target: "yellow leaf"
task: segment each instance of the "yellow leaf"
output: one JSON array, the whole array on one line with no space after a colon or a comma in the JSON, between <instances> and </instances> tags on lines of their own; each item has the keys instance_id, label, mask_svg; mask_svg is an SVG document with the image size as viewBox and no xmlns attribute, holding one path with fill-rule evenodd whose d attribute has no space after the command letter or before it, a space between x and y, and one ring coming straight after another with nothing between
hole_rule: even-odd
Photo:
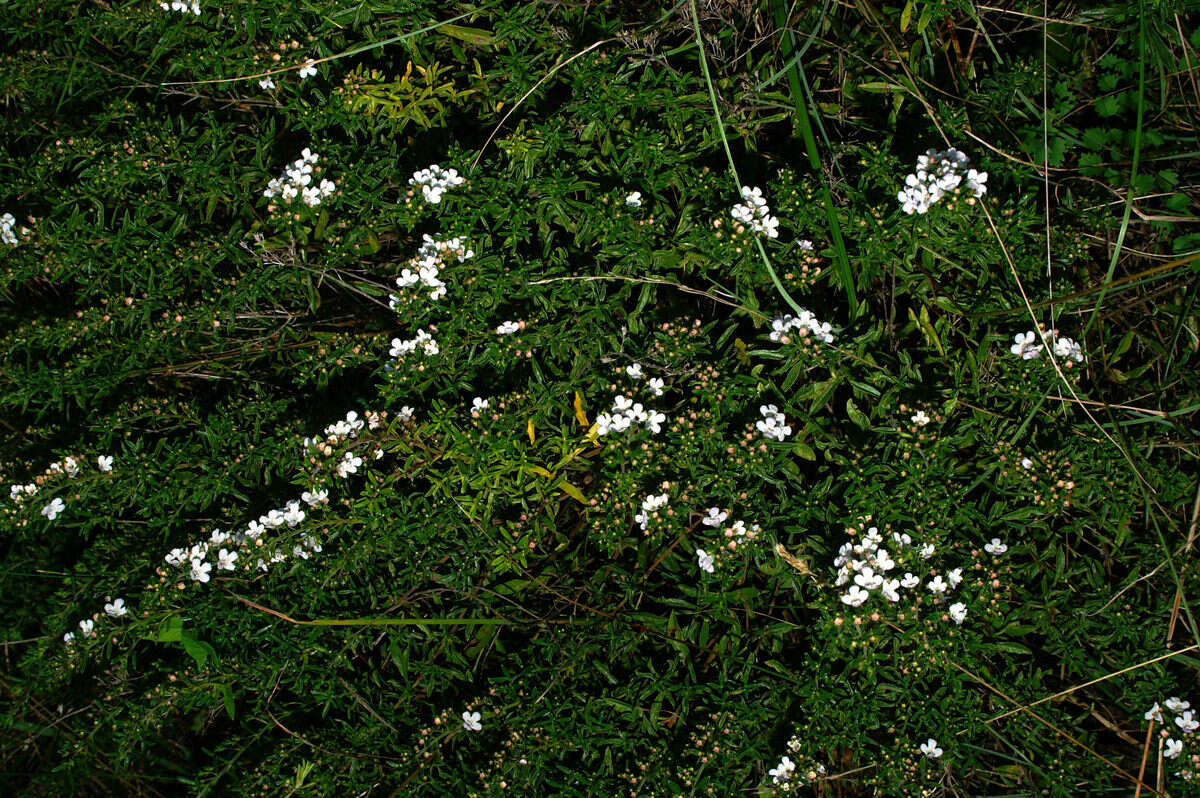
<instances>
[{"instance_id":1,"label":"yellow leaf","mask_svg":"<svg viewBox=\"0 0 1200 798\"><path fill-rule=\"evenodd\" d=\"M587 501L583 493L577 488L564 480L556 486L566 494L582 504L587 504Z\"/></svg>"},{"instance_id":2,"label":"yellow leaf","mask_svg":"<svg viewBox=\"0 0 1200 798\"><path fill-rule=\"evenodd\" d=\"M527 425L527 433L532 446L535 442L535 428L534 423L532 418L529 418Z\"/></svg>"},{"instance_id":3,"label":"yellow leaf","mask_svg":"<svg viewBox=\"0 0 1200 798\"><path fill-rule=\"evenodd\" d=\"M583 398L577 390L574 396L574 404L575 416L583 429L588 430L590 426L585 412L583 408Z\"/></svg>"},{"instance_id":4,"label":"yellow leaf","mask_svg":"<svg viewBox=\"0 0 1200 798\"><path fill-rule=\"evenodd\" d=\"M543 467L534 465L528 465L524 467L527 470L550 479L555 475Z\"/></svg>"}]
</instances>

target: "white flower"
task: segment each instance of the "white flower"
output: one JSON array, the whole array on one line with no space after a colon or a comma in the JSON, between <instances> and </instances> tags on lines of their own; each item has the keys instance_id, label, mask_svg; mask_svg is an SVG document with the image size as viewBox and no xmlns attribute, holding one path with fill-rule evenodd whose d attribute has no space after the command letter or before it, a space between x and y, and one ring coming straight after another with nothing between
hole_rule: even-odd
<instances>
[{"instance_id":1,"label":"white flower","mask_svg":"<svg viewBox=\"0 0 1200 798\"><path fill-rule=\"evenodd\" d=\"M901 548L912 544L912 537L906 533L895 532L891 535L895 543Z\"/></svg>"},{"instance_id":2,"label":"white flower","mask_svg":"<svg viewBox=\"0 0 1200 798\"><path fill-rule=\"evenodd\" d=\"M1163 718L1159 704L1156 702L1144 715L1144 720L1153 720L1162 724Z\"/></svg>"},{"instance_id":3,"label":"white flower","mask_svg":"<svg viewBox=\"0 0 1200 798\"><path fill-rule=\"evenodd\" d=\"M625 204L630 207L636 208L642 205L641 192L635 191L628 194L625 199Z\"/></svg>"},{"instance_id":4,"label":"white flower","mask_svg":"<svg viewBox=\"0 0 1200 798\"><path fill-rule=\"evenodd\" d=\"M300 68L298 74L301 79L305 79L318 73L315 65L313 62L309 62Z\"/></svg>"},{"instance_id":5,"label":"white flower","mask_svg":"<svg viewBox=\"0 0 1200 798\"><path fill-rule=\"evenodd\" d=\"M631 379L638 380L642 379L643 375L642 367L639 363L635 363L625 368L627 374Z\"/></svg>"},{"instance_id":6,"label":"white flower","mask_svg":"<svg viewBox=\"0 0 1200 798\"><path fill-rule=\"evenodd\" d=\"M957 602L948 607L948 613L950 617L957 625L961 625L967 614L967 607L961 602Z\"/></svg>"},{"instance_id":7,"label":"white flower","mask_svg":"<svg viewBox=\"0 0 1200 798\"><path fill-rule=\"evenodd\" d=\"M520 331L520 325L518 322L510 321L505 321L497 327L495 331L499 335L510 335Z\"/></svg>"},{"instance_id":8,"label":"white flower","mask_svg":"<svg viewBox=\"0 0 1200 798\"><path fill-rule=\"evenodd\" d=\"M741 190L744 203L735 205L730 209L730 215L737 221L748 227L755 233L762 233L771 238L778 238L778 232L779 220L770 215L770 209L762 195L761 188L744 186Z\"/></svg>"},{"instance_id":9,"label":"white flower","mask_svg":"<svg viewBox=\"0 0 1200 798\"><path fill-rule=\"evenodd\" d=\"M1194 714L1192 710L1182 711L1181 715L1174 719L1175 724L1185 733L1191 733L1200 727L1200 723L1193 718Z\"/></svg>"},{"instance_id":10,"label":"white flower","mask_svg":"<svg viewBox=\"0 0 1200 798\"><path fill-rule=\"evenodd\" d=\"M646 418L645 425L650 431L656 434L661 433L661 424L666 421L666 415L660 412L650 412Z\"/></svg>"},{"instance_id":11,"label":"white flower","mask_svg":"<svg viewBox=\"0 0 1200 798\"><path fill-rule=\"evenodd\" d=\"M881 587L882 594L889 602L896 602L900 600L900 596L898 590L900 586L900 581L896 579L890 579L884 581Z\"/></svg>"},{"instance_id":12,"label":"white flower","mask_svg":"<svg viewBox=\"0 0 1200 798\"><path fill-rule=\"evenodd\" d=\"M258 81L258 84L261 89L266 90L275 89L276 86L272 78L266 77Z\"/></svg>"},{"instance_id":13,"label":"white flower","mask_svg":"<svg viewBox=\"0 0 1200 798\"><path fill-rule=\"evenodd\" d=\"M443 193L449 188L455 187L465 182L455 169L443 170L438 164L434 164L425 169L416 171L408 182L412 185L419 185L425 200L431 204L436 204L440 203Z\"/></svg>"},{"instance_id":14,"label":"white flower","mask_svg":"<svg viewBox=\"0 0 1200 798\"><path fill-rule=\"evenodd\" d=\"M772 777L775 784L786 783L795 769L795 765L788 756L784 755L781 759L780 763L774 768L769 770L768 774Z\"/></svg>"},{"instance_id":15,"label":"white flower","mask_svg":"<svg viewBox=\"0 0 1200 798\"><path fill-rule=\"evenodd\" d=\"M305 519L305 513L299 507L299 502L293 501L288 503L287 507L283 514L284 520L289 527L294 527Z\"/></svg>"},{"instance_id":16,"label":"white flower","mask_svg":"<svg viewBox=\"0 0 1200 798\"><path fill-rule=\"evenodd\" d=\"M210 579L209 573L212 568L211 564L198 558L191 559L191 569L190 576L193 581L207 583Z\"/></svg>"},{"instance_id":17,"label":"white flower","mask_svg":"<svg viewBox=\"0 0 1200 798\"><path fill-rule=\"evenodd\" d=\"M958 587L962 580L962 568L957 568L952 570L946 575L951 589Z\"/></svg>"},{"instance_id":18,"label":"white flower","mask_svg":"<svg viewBox=\"0 0 1200 798\"><path fill-rule=\"evenodd\" d=\"M107 615L114 618L118 618L127 614L128 612L123 598L118 598L104 605L104 609Z\"/></svg>"},{"instance_id":19,"label":"white flower","mask_svg":"<svg viewBox=\"0 0 1200 798\"><path fill-rule=\"evenodd\" d=\"M185 562L187 553L183 548L175 548L164 557L165 561L172 566L179 566Z\"/></svg>"},{"instance_id":20,"label":"white flower","mask_svg":"<svg viewBox=\"0 0 1200 798\"><path fill-rule=\"evenodd\" d=\"M932 593L939 594L945 593L948 588L947 585L940 575L937 575L927 583L927 587Z\"/></svg>"},{"instance_id":21,"label":"white flower","mask_svg":"<svg viewBox=\"0 0 1200 798\"><path fill-rule=\"evenodd\" d=\"M869 593L857 585L852 585L846 594L843 594L840 598L842 602L852 607L857 607L864 603L869 597Z\"/></svg>"},{"instance_id":22,"label":"white flower","mask_svg":"<svg viewBox=\"0 0 1200 798\"><path fill-rule=\"evenodd\" d=\"M482 729L481 720L481 714L477 712L464 711L461 716L463 721L463 728L468 731L478 731Z\"/></svg>"},{"instance_id":23,"label":"white flower","mask_svg":"<svg viewBox=\"0 0 1200 798\"><path fill-rule=\"evenodd\" d=\"M97 467L102 472L112 472L113 456L107 455L99 455L97 458Z\"/></svg>"},{"instance_id":24,"label":"white flower","mask_svg":"<svg viewBox=\"0 0 1200 798\"><path fill-rule=\"evenodd\" d=\"M992 538L990 542L984 546L985 550L989 553L995 555L999 555L1005 553L1008 549L1007 545L1001 542L1000 538Z\"/></svg>"},{"instance_id":25,"label":"white flower","mask_svg":"<svg viewBox=\"0 0 1200 798\"><path fill-rule=\"evenodd\" d=\"M1190 708L1190 703L1177 697L1173 696L1164 701L1166 708L1174 712L1181 712Z\"/></svg>"},{"instance_id":26,"label":"white flower","mask_svg":"<svg viewBox=\"0 0 1200 798\"><path fill-rule=\"evenodd\" d=\"M922 559L927 559L933 556L937 548L932 544L930 543L925 545L919 550L919 554Z\"/></svg>"},{"instance_id":27,"label":"white flower","mask_svg":"<svg viewBox=\"0 0 1200 798\"><path fill-rule=\"evenodd\" d=\"M869 566L864 566L854 578L855 584L869 591L879 588L884 583L884 577L875 573L873 569Z\"/></svg>"},{"instance_id":28,"label":"white flower","mask_svg":"<svg viewBox=\"0 0 1200 798\"><path fill-rule=\"evenodd\" d=\"M697 549L696 553L698 560L698 565L700 569L708 573L714 573L714 557L706 552L702 549Z\"/></svg>"},{"instance_id":29,"label":"white flower","mask_svg":"<svg viewBox=\"0 0 1200 798\"><path fill-rule=\"evenodd\" d=\"M1163 755L1165 759L1175 759L1182 753L1182 741L1169 738L1165 741L1165 749Z\"/></svg>"},{"instance_id":30,"label":"white flower","mask_svg":"<svg viewBox=\"0 0 1200 798\"><path fill-rule=\"evenodd\" d=\"M221 570L227 570L231 571L235 569L235 563L239 556L236 551L231 551L221 548L218 554L218 568Z\"/></svg>"},{"instance_id":31,"label":"white flower","mask_svg":"<svg viewBox=\"0 0 1200 798\"><path fill-rule=\"evenodd\" d=\"M358 467L362 465L362 458L354 455L352 452L346 452L343 457L342 461L338 463L337 468L339 476L345 476L357 473Z\"/></svg>"},{"instance_id":32,"label":"white flower","mask_svg":"<svg viewBox=\"0 0 1200 798\"><path fill-rule=\"evenodd\" d=\"M41 514L51 521L55 520L59 514L65 509L65 505L61 498L56 497L48 504L41 509Z\"/></svg>"},{"instance_id":33,"label":"white flower","mask_svg":"<svg viewBox=\"0 0 1200 798\"><path fill-rule=\"evenodd\" d=\"M1025 333L1019 333L1014 336L1014 344L1009 348L1013 355L1017 355L1026 360L1037 358L1040 354L1042 347L1040 343L1035 343L1038 336L1034 331L1028 331Z\"/></svg>"},{"instance_id":34,"label":"white flower","mask_svg":"<svg viewBox=\"0 0 1200 798\"><path fill-rule=\"evenodd\" d=\"M1027 457L1021 458L1020 464L1023 469L1028 470L1032 469L1033 465L1033 461Z\"/></svg>"},{"instance_id":35,"label":"white flower","mask_svg":"<svg viewBox=\"0 0 1200 798\"><path fill-rule=\"evenodd\" d=\"M921 752L930 759L935 759L941 757L943 753L943 749L938 746L937 741L933 738L928 738L926 742L920 746Z\"/></svg>"},{"instance_id":36,"label":"white flower","mask_svg":"<svg viewBox=\"0 0 1200 798\"><path fill-rule=\"evenodd\" d=\"M79 627L84 637L92 636L93 632L94 622L90 619L86 619L79 621Z\"/></svg>"},{"instance_id":37,"label":"white flower","mask_svg":"<svg viewBox=\"0 0 1200 798\"><path fill-rule=\"evenodd\" d=\"M911 416L911 422L919 426L926 426L930 421L930 417L923 411L920 410Z\"/></svg>"},{"instance_id":38,"label":"white flower","mask_svg":"<svg viewBox=\"0 0 1200 798\"><path fill-rule=\"evenodd\" d=\"M728 513L717 507L712 507L707 510L707 516L701 521L704 525L712 527L720 526L728 517Z\"/></svg>"},{"instance_id":39,"label":"white flower","mask_svg":"<svg viewBox=\"0 0 1200 798\"><path fill-rule=\"evenodd\" d=\"M479 413L489 407L489 403L488 399L481 397L475 397L472 402L472 410L471 412L472 416L478 416Z\"/></svg>"},{"instance_id":40,"label":"white flower","mask_svg":"<svg viewBox=\"0 0 1200 798\"><path fill-rule=\"evenodd\" d=\"M906 572L904 576L900 581L900 585L906 589L911 589L920 584L920 578L911 573Z\"/></svg>"},{"instance_id":41,"label":"white flower","mask_svg":"<svg viewBox=\"0 0 1200 798\"><path fill-rule=\"evenodd\" d=\"M301 496L301 500L310 506L314 506L327 501L328 494L327 490L322 489L314 492L304 491Z\"/></svg>"},{"instance_id":42,"label":"white flower","mask_svg":"<svg viewBox=\"0 0 1200 798\"><path fill-rule=\"evenodd\" d=\"M74 632L68 632L63 635L63 639L64 643L69 644L73 643L74 637Z\"/></svg>"},{"instance_id":43,"label":"white flower","mask_svg":"<svg viewBox=\"0 0 1200 798\"><path fill-rule=\"evenodd\" d=\"M655 397L663 395L665 383L661 378L650 378L647 385Z\"/></svg>"}]
</instances>

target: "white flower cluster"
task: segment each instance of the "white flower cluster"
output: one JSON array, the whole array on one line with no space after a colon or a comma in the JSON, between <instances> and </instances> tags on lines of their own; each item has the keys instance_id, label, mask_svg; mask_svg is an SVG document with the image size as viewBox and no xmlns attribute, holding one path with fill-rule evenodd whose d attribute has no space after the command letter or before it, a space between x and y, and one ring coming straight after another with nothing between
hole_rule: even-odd
<instances>
[{"instance_id":1,"label":"white flower cluster","mask_svg":"<svg viewBox=\"0 0 1200 798\"><path fill-rule=\"evenodd\" d=\"M10 213L4 213L0 218L0 242L10 245L16 245L20 242L14 231L14 227L16 223L15 217Z\"/></svg>"},{"instance_id":2,"label":"white flower cluster","mask_svg":"<svg viewBox=\"0 0 1200 798\"><path fill-rule=\"evenodd\" d=\"M699 569L712 574L724 558L725 551L736 552L739 548L756 542L762 532L762 528L756 523L749 525L739 519L717 531L717 538L713 554L703 549L696 549ZM707 509L707 513L701 520L702 525L718 528L729 518L729 512L717 507Z\"/></svg>"},{"instance_id":3,"label":"white flower cluster","mask_svg":"<svg viewBox=\"0 0 1200 798\"><path fill-rule=\"evenodd\" d=\"M418 330L414 338L406 340L392 338L389 355L394 358L402 358L416 350L419 345L426 356L436 356L440 351L438 343L431 335L423 330Z\"/></svg>"},{"instance_id":4,"label":"white flower cluster","mask_svg":"<svg viewBox=\"0 0 1200 798\"><path fill-rule=\"evenodd\" d=\"M1162 709L1164 707L1175 715L1173 722L1179 729L1182 739L1171 738L1165 728L1161 733L1164 739L1163 746L1163 758L1175 760L1183 753L1185 742L1191 748L1196 742L1195 732L1200 728L1200 721L1196 720L1195 713L1189 701L1173 696L1164 701L1162 707L1156 702L1143 716L1148 721L1152 720L1165 725ZM1193 769L1185 769L1176 773L1190 782L1197 774ZM1192 756L1184 759L1194 765L1200 762L1194 751Z\"/></svg>"},{"instance_id":5,"label":"white flower cluster","mask_svg":"<svg viewBox=\"0 0 1200 798\"><path fill-rule=\"evenodd\" d=\"M416 171L408 181L409 185L419 185L425 200L432 204L440 203L443 195L448 189L456 187L464 183L465 179L458 174L457 170L452 168L448 170L443 169L437 164L433 164L425 169Z\"/></svg>"},{"instance_id":6,"label":"white flower cluster","mask_svg":"<svg viewBox=\"0 0 1200 798\"><path fill-rule=\"evenodd\" d=\"M776 767L768 770L768 774L772 779L772 783L781 793L790 793L793 789L797 790L825 776L827 772L825 766L819 763L803 772L799 772L796 763L785 753ZM795 755L801 751L801 740L795 736L789 740L787 746L789 753Z\"/></svg>"},{"instance_id":7,"label":"white flower cluster","mask_svg":"<svg viewBox=\"0 0 1200 798\"><path fill-rule=\"evenodd\" d=\"M438 240L425 233L420 249L396 279L397 288L405 289L419 284L430 289L429 299L435 301L446 295L446 285L440 278L440 269L455 260L460 263L475 256L474 251L466 248L463 240L457 237L444 241ZM401 306L402 298L396 295L390 295L389 307L396 312Z\"/></svg>"},{"instance_id":8,"label":"white flower cluster","mask_svg":"<svg viewBox=\"0 0 1200 798\"><path fill-rule=\"evenodd\" d=\"M779 411L775 404L760 406L760 414L764 417L755 423L756 428L767 438L782 441L792 433L792 428L787 424L785 415Z\"/></svg>"},{"instance_id":9,"label":"white flower cluster","mask_svg":"<svg viewBox=\"0 0 1200 798\"><path fill-rule=\"evenodd\" d=\"M891 553L880 545L885 541L877 527L869 527L858 543L848 542L841 546L832 565L838 569L835 585L839 587L854 582L840 598L841 602L851 607L862 606L876 590L891 604L901 601L901 590L912 590L921 585L922 579L909 571L902 577L891 576L890 572L898 567ZM926 581L925 586L938 602L963 581L963 567L951 569L944 577L939 573ZM899 557L907 550L915 550L922 561L931 558L937 549L931 543L916 549L909 534L896 532L892 536ZM946 609L949 618L961 626L967 614L966 604L956 601ZM994 554L1007 549L997 539L992 542L1004 548L992 547Z\"/></svg>"},{"instance_id":10,"label":"white flower cluster","mask_svg":"<svg viewBox=\"0 0 1200 798\"><path fill-rule=\"evenodd\" d=\"M22 484L15 483L10 486L10 500L19 505L27 499L39 493L43 484L64 475L72 480L82 473L81 465L84 461L82 457L66 456L62 460L51 463L37 482ZM61 498L55 496L49 503L42 507L40 514L53 522L65 509L65 504ZM99 455L96 461L97 470L103 473L112 472L113 457L108 455Z\"/></svg>"},{"instance_id":11,"label":"white flower cluster","mask_svg":"<svg viewBox=\"0 0 1200 798\"><path fill-rule=\"evenodd\" d=\"M1050 347L1056 358L1072 360L1081 364L1084 360L1081 345L1072 339L1064 336L1059 336L1057 330L1037 331L1032 330L1014 335L1014 342L1010 347L1010 352L1025 360L1036 359L1042 354L1044 347Z\"/></svg>"},{"instance_id":12,"label":"white flower cluster","mask_svg":"<svg viewBox=\"0 0 1200 798\"><path fill-rule=\"evenodd\" d=\"M945 195L952 192L958 193L965 190L972 197L978 197L986 193L987 173L968 168L969 160L965 154L953 148L941 152L931 149L918 158L915 174L906 176L905 187L896 195L906 214L924 214Z\"/></svg>"},{"instance_id":13,"label":"white flower cluster","mask_svg":"<svg viewBox=\"0 0 1200 798\"><path fill-rule=\"evenodd\" d=\"M661 432L663 423L667 420L664 413L645 409L641 403L635 402L630 398L623 395L614 396L611 412L599 413L595 422L596 435L602 436L626 431L635 424L642 424L652 433L657 434Z\"/></svg>"},{"instance_id":14,"label":"white flower cluster","mask_svg":"<svg viewBox=\"0 0 1200 798\"><path fill-rule=\"evenodd\" d=\"M162 10L167 11L173 11L181 13L185 13L190 12L198 17L201 13L201 8L198 2L193 1L190 5L182 0L173 0L170 2L160 2L159 5Z\"/></svg>"},{"instance_id":15,"label":"white flower cluster","mask_svg":"<svg viewBox=\"0 0 1200 798\"><path fill-rule=\"evenodd\" d=\"M117 598L104 604L104 614L111 618L119 618L129 614L123 598ZM83 619L78 622L80 633L84 638L95 637L95 623L100 617L100 613L96 613L90 618ZM63 641L68 645L72 644L76 636L74 632L68 632L63 635Z\"/></svg>"},{"instance_id":16,"label":"white flower cluster","mask_svg":"<svg viewBox=\"0 0 1200 798\"><path fill-rule=\"evenodd\" d=\"M163 558L169 566L182 570L193 583L207 583L212 579L214 568L217 572L256 568L265 572L274 564L293 558L306 560L324 549L319 540L310 532L302 532L289 551L284 547L268 545L266 538L268 532L284 528L295 529L309 517L302 504L311 509L328 505L328 489L317 486L310 490L303 491L299 499L290 501L248 522L244 529L232 532L214 529L207 539L173 549ZM356 438L364 428L377 429L382 425L382 414L367 411L363 420L357 411L349 411L344 418L325 427L322 438L303 438L304 451L327 457L334 456L336 447ZM356 473L363 464L363 459L350 451L345 451L332 467L339 476Z\"/></svg>"},{"instance_id":17,"label":"white flower cluster","mask_svg":"<svg viewBox=\"0 0 1200 798\"><path fill-rule=\"evenodd\" d=\"M646 496L642 503L642 512L636 515L634 520L640 527L643 531L646 530L652 516L659 510L667 506L669 502L669 497L667 493L657 495L650 495Z\"/></svg>"},{"instance_id":18,"label":"white flower cluster","mask_svg":"<svg viewBox=\"0 0 1200 798\"><path fill-rule=\"evenodd\" d=\"M772 321L772 331L769 335L770 341L785 343L790 343L791 339L790 334L793 330L797 331L802 338L811 334L814 338L827 344L832 344L834 340L831 323L826 322L822 323L809 310L803 310L799 317L786 314Z\"/></svg>"},{"instance_id":19,"label":"white flower cluster","mask_svg":"<svg viewBox=\"0 0 1200 798\"><path fill-rule=\"evenodd\" d=\"M285 169L283 176L271 180L263 193L263 197L270 198L278 196L285 202L289 203L298 196L304 204L313 207L320 205L323 199L333 194L337 185L331 180L323 179L317 184L312 184L317 174L316 166L320 156L309 148L305 148L298 159Z\"/></svg>"},{"instance_id":20,"label":"white flower cluster","mask_svg":"<svg viewBox=\"0 0 1200 798\"><path fill-rule=\"evenodd\" d=\"M770 215L770 209L766 201L763 197L761 189L742 186L741 193L744 203L735 204L730 212L733 218L750 228L756 233L762 233L773 239L778 237L779 220L775 217Z\"/></svg>"}]
</instances>

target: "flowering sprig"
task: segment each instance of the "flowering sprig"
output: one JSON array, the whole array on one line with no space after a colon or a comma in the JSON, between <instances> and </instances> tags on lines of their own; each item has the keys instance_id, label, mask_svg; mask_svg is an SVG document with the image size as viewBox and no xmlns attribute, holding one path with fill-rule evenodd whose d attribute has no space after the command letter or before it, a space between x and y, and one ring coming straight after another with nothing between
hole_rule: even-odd
<instances>
[{"instance_id":1,"label":"flowering sprig","mask_svg":"<svg viewBox=\"0 0 1200 798\"><path fill-rule=\"evenodd\" d=\"M905 187L896 194L906 214L924 214L947 194L967 193L969 203L986 192L987 173L970 169L968 156L953 147L941 152L931 149L918 158L915 173L906 176Z\"/></svg>"},{"instance_id":2,"label":"flowering sprig","mask_svg":"<svg viewBox=\"0 0 1200 798\"><path fill-rule=\"evenodd\" d=\"M1044 348L1049 347L1056 358L1064 361L1064 365L1069 369L1073 362L1082 363L1085 358L1080 344L1070 338L1058 335L1057 329L1035 331L1031 330L1015 335L1010 350L1012 354L1020 357L1024 360L1036 359L1040 357Z\"/></svg>"},{"instance_id":3,"label":"flowering sprig","mask_svg":"<svg viewBox=\"0 0 1200 798\"><path fill-rule=\"evenodd\" d=\"M826 344L835 343L831 324L827 322L820 322L809 310L803 310L799 316L794 316L787 314L772 320L772 330L769 336L771 341L787 344L792 342L792 332L802 339L809 336Z\"/></svg>"},{"instance_id":4,"label":"flowering sprig","mask_svg":"<svg viewBox=\"0 0 1200 798\"><path fill-rule=\"evenodd\" d=\"M443 241L426 234L423 238L422 246L394 281L399 289L408 289L418 285L429 289L428 298L434 302L446 295L446 284L440 279L441 269L453 262L461 263L475 256L474 251L466 247L462 239L456 237ZM397 312L413 303L414 297L407 295L402 296L393 294L389 300L389 307Z\"/></svg>"},{"instance_id":5,"label":"flowering sprig","mask_svg":"<svg viewBox=\"0 0 1200 798\"><path fill-rule=\"evenodd\" d=\"M803 745L799 736L794 736L787 742L787 753L782 756L779 763L775 767L768 770L772 787L779 793L787 794L820 780L827 774L825 766L801 755Z\"/></svg>"},{"instance_id":6,"label":"flowering sprig","mask_svg":"<svg viewBox=\"0 0 1200 798\"><path fill-rule=\"evenodd\" d=\"M198 2L193 1L190 5L182 0L171 0L171 2L159 2L160 8L165 11L172 11L180 13L191 13L196 16L201 15L201 8Z\"/></svg>"},{"instance_id":7,"label":"flowering sprig","mask_svg":"<svg viewBox=\"0 0 1200 798\"><path fill-rule=\"evenodd\" d=\"M1197 742L1200 723L1189 701L1172 695L1163 701L1161 706L1157 701L1144 715L1144 719L1162 724L1163 728L1158 732L1161 739L1163 759L1179 760L1183 767L1175 774L1185 780L1190 781L1200 776L1200 746ZM1175 715L1169 721L1164 717L1163 708Z\"/></svg>"},{"instance_id":8,"label":"flowering sprig","mask_svg":"<svg viewBox=\"0 0 1200 798\"><path fill-rule=\"evenodd\" d=\"M792 433L792 428L787 423L785 415L779 411L775 404L760 406L760 414L764 417L755 423L755 427L765 438L782 441Z\"/></svg>"},{"instance_id":9,"label":"flowering sprig","mask_svg":"<svg viewBox=\"0 0 1200 798\"><path fill-rule=\"evenodd\" d=\"M655 434L660 433L667 419L664 413L645 409L641 403L635 402L630 398L620 394L614 397L611 411L598 414L594 426L597 436L603 436L624 432L637 424L642 424L646 429Z\"/></svg>"},{"instance_id":10,"label":"flowering sprig","mask_svg":"<svg viewBox=\"0 0 1200 798\"><path fill-rule=\"evenodd\" d=\"M272 179L262 195L269 199L279 196L285 203L289 204L298 197L308 207L315 207L321 204L322 200L333 194L338 186L332 181L324 178L314 185L314 181L320 174L320 167L317 166L320 156L309 148L305 148L298 159L288 166L281 177Z\"/></svg>"},{"instance_id":11,"label":"flowering sprig","mask_svg":"<svg viewBox=\"0 0 1200 798\"><path fill-rule=\"evenodd\" d=\"M756 522L749 525L740 519L726 525L723 523L729 518L729 512L713 506L701 520L702 525L716 528L713 540L705 544L705 548L696 550L699 569L708 573L713 573L732 559L735 554L744 555L753 547L759 546L762 542L762 529Z\"/></svg>"},{"instance_id":12,"label":"flowering sprig","mask_svg":"<svg viewBox=\"0 0 1200 798\"><path fill-rule=\"evenodd\" d=\"M730 213L734 220L741 223L756 233L764 234L769 238L778 238L779 219L770 215L770 208L762 195L762 189L755 187L743 186L740 191L744 202L735 205L731 208Z\"/></svg>"},{"instance_id":13,"label":"flowering sprig","mask_svg":"<svg viewBox=\"0 0 1200 798\"><path fill-rule=\"evenodd\" d=\"M465 178L461 177L455 169L443 169L437 164L433 164L426 168L416 171L408 181L409 185L419 186L425 201L431 204L439 204L445 192L450 189L460 186L465 182Z\"/></svg>"}]
</instances>

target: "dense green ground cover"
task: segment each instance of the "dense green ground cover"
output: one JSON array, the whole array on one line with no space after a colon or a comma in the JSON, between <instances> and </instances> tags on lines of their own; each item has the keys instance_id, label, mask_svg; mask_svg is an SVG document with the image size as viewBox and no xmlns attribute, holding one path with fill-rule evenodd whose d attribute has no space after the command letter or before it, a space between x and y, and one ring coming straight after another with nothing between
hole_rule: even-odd
<instances>
[{"instance_id":1,"label":"dense green ground cover","mask_svg":"<svg viewBox=\"0 0 1200 798\"><path fill-rule=\"evenodd\" d=\"M661 4L246 1L191 5L50 1L9 6L0 57L0 267L0 638L0 781L7 795L607 796L611 795L1197 795L1195 728L1197 487L1200 37L1180 2L1049 7L1023 0L787 3L723 0ZM953 147L948 160L930 190L917 156Z\"/></svg>"}]
</instances>

